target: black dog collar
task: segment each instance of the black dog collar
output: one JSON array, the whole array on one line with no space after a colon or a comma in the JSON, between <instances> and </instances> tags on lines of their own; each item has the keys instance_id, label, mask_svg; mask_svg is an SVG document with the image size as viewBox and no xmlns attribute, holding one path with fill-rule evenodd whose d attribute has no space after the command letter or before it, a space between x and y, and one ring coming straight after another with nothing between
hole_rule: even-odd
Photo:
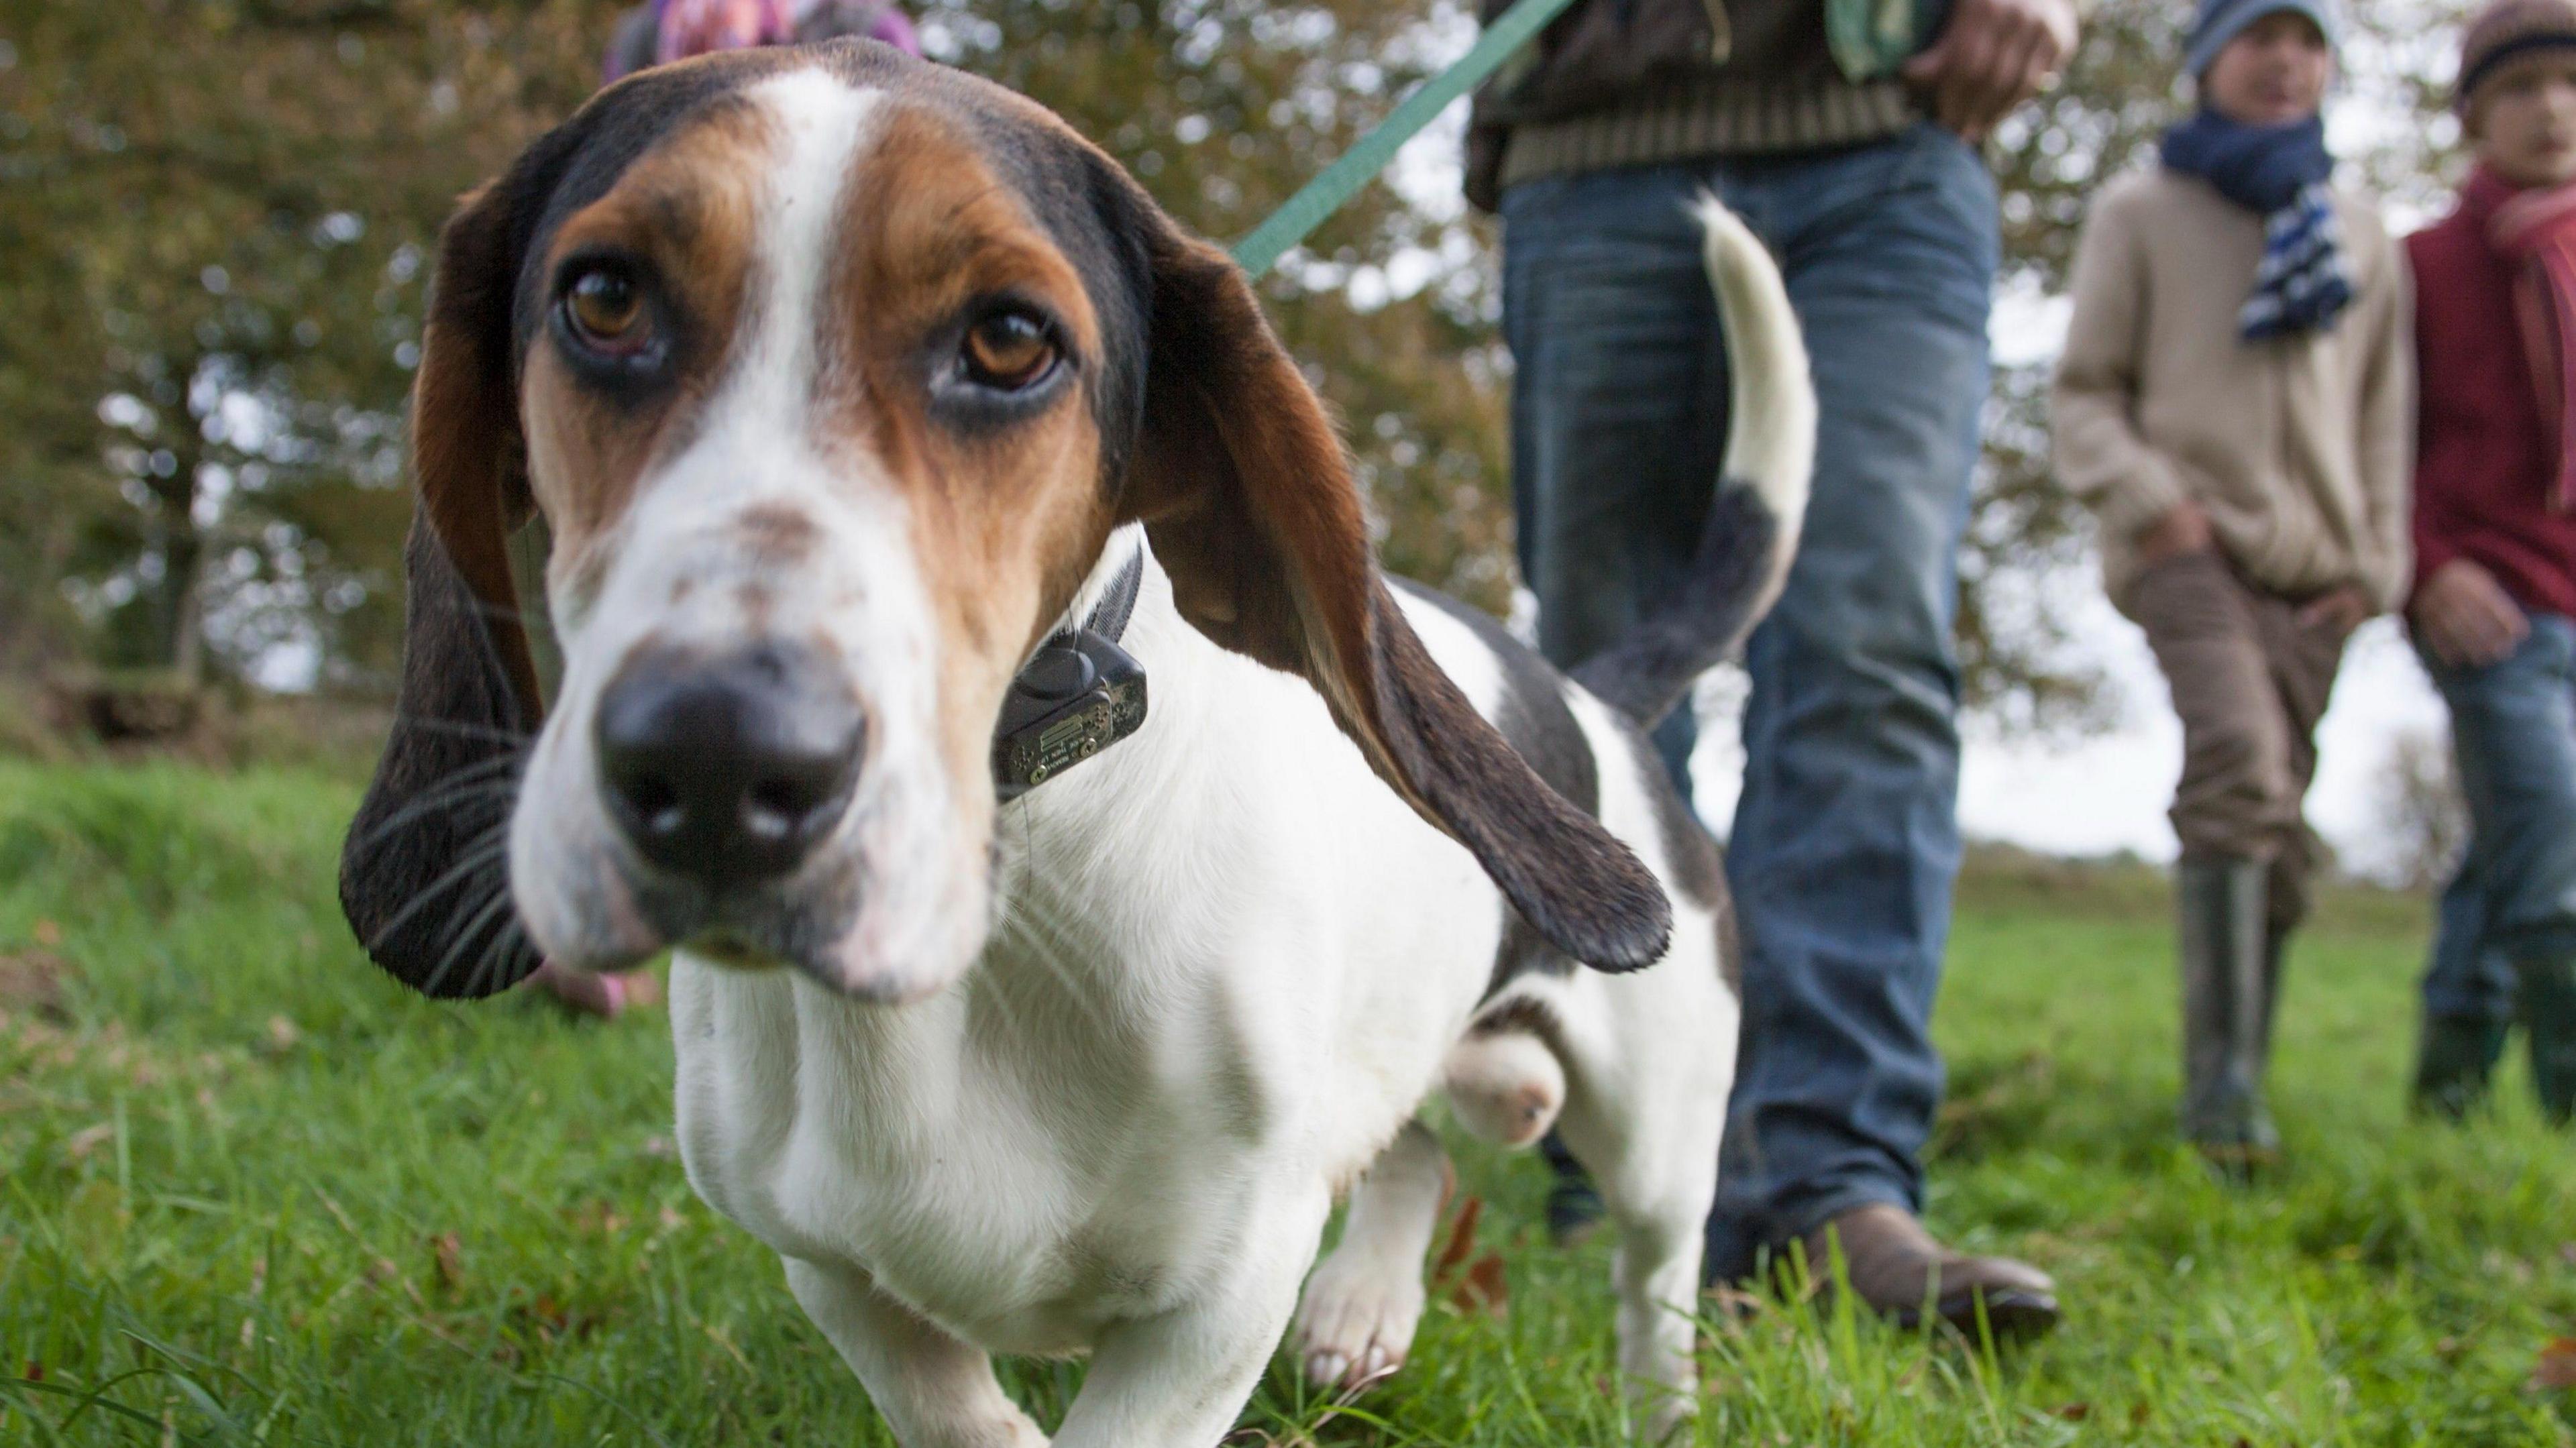
<instances>
[{"instance_id":1,"label":"black dog collar","mask_svg":"<svg viewBox=\"0 0 2576 1448\"><path fill-rule=\"evenodd\" d=\"M1143 574L1141 549L1119 572L1081 627L1051 635L1015 677L1004 699L991 757L998 799L1009 801L1134 733L1145 718L1147 705L1145 669L1118 645L1136 602Z\"/></svg>"}]
</instances>

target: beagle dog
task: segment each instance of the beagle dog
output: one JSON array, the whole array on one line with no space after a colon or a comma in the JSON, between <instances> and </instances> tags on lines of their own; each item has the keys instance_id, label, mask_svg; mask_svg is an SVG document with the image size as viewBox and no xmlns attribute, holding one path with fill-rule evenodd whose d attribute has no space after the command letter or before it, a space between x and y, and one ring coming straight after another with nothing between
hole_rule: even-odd
<instances>
[{"instance_id":1,"label":"beagle dog","mask_svg":"<svg viewBox=\"0 0 2576 1448\"><path fill-rule=\"evenodd\" d=\"M1440 1091L1468 1128L1516 1144L1554 1127L1599 1183L1617 1234L1618 1355L1648 1433L1690 1412L1700 1255L1738 1029L1720 859L1639 732L1745 633L1781 585L1805 501L1815 402L1780 278L1750 233L1707 202L1708 252L1735 358L1734 428L1698 567L1669 608L1570 683L1474 610L1384 579L1336 432L1225 253L1177 228L1113 162L1039 105L963 74L857 41L708 57L619 82L467 200L443 233L412 412L417 490L400 714L343 854L343 904L370 956L430 995L488 995L544 960L613 971L671 949L679 1143L697 1193L781 1255L790 1289L910 1448L1215 1444L1284 1338L1318 1382L1356 1386L1401 1363L1426 1300L1420 1274L1451 1170L1418 1112ZM995 729L1050 646L1083 687L1107 636L1152 687L1037 735L1058 765L1001 779ZM1051 1438L998 1387L988 1354L1089 1355L1085 1384ZM526 612L560 640L561 682L542 698ZM513 540L543 521L542 569L513 568ZM1310 1272L1333 1202L1350 1202L1339 1244Z\"/></svg>"}]
</instances>

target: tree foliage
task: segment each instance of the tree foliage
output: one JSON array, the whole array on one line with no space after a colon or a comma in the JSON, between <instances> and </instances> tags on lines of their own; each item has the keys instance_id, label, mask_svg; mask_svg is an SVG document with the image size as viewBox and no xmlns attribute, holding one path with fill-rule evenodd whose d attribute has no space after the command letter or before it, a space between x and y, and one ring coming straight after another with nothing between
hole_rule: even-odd
<instances>
[{"instance_id":1,"label":"tree foliage","mask_svg":"<svg viewBox=\"0 0 2576 1448\"><path fill-rule=\"evenodd\" d=\"M67 657L232 671L302 659L326 681L382 679L396 644L400 424L433 237L454 199L589 94L618 0L136 0L115 6L0 0L0 520L0 666ZM1184 221L1220 239L1246 232L1464 42L1472 24L1459 0L925 0L914 7L933 53L1036 96L1109 149ZM1498 339L1493 229L1469 217L1416 149L1407 185L1374 185L1263 285L1280 331L1344 419L1390 566L1503 609L1512 581L1505 415L1510 363ZM1963 574L1962 642L1971 699L2020 726L2083 721L2094 695L2061 627L2060 587L2087 547L2086 528L2047 478L2042 365L2000 369ZM2005 297L2025 303L2059 291L2086 194L2104 176L2135 160L2186 99L2172 72L2187 9L2157 0L2102 0L2064 85L2013 121L1995 147L2006 231ZM2422 83L2451 0L2406 0L2370 34L2388 107L2438 105ZM2441 137L2399 126L2368 157L2383 186L2438 166Z\"/></svg>"},{"instance_id":2,"label":"tree foliage","mask_svg":"<svg viewBox=\"0 0 2576 1448\"><path fill-rule=\"evenodd\" d=\"M235 668L284 646L327 660L382 659L391 637L390 573L409 506L399 486L398 417L414 352L428 245L455 195L585 87L567 81L597 16L566 5L460 7L417 0L148 0L112 6L0 0L1 275L11 282L0 315L0 473L8 502L0 566L0 647L77 644L96 659L197 671L204 644Z\"/></svg>"}]
</instances>

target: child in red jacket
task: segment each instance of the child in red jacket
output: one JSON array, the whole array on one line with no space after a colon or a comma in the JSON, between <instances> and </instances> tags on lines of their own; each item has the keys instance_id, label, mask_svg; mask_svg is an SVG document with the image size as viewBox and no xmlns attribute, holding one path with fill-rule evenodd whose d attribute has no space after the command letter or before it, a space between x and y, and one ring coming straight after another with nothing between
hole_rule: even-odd
<instances>
[{"instance_id":1,"label":"child in red jacket","mask_svg":"<svg viewBox=\"0 0 2576 1448\"><path fill-rule=\"evenodd\" d=\"M2451 710L2458 764L2473 820L2472 844L2444 899L2432 966L2424 983L2425 1020L2414 1096L2422 1108L2457 1116L2479 1099L2517 1016L2530 1035L2534 1073L2544 1111L2563 1122L2576 1107L2576 430L2576 113L2576 0L2493 0L2468 25L2455 101L2479 162L2451 215L2407 242L2415 274L2422 401L2416 495L2417 584L2407 613L2416 645Z\"/></svg>"}]
</instances>

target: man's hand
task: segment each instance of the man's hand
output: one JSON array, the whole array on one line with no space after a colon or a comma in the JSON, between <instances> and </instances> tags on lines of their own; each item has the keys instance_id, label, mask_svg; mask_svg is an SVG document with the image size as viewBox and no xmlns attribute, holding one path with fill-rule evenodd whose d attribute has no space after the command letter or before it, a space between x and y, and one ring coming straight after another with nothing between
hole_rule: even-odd
<instances>
[{"instance_id":1,"label":"man's hand","mask_svg":"<svg viewBox=\"0 0 2576 1448\"><path fill-rule=\"evenodd\" d=\"M2204 510L2195 502L2186 500L2169 511L2154 525L2137 536L2136 553L2140 567L2150 567L2185 554L2207 551L2214 546L2210 523Z\"/></svg>"},{"instance_id":2,"label":"man's hand","mask_svg":"<svg viewBox=\"0 0 2576 1448\"><path fill-rule=\"evenodd\" d=\"M2078 31L2073 0L1958 0L1936 43L1906 63L1902 74L1924 99L1935 119L1973 144L1982 144L1998 122L2055 76L2074 51Z\"/></svg>"},{"instance_id":3,"label":"man's hand","mask_svg":"<svg viewBox=\"0 0 2576 1448\"><path fill-rule=\"evenodd\" d=\"M2369 595L2357 585L2344 585L2313 599L2301 608L2297 618L2302 626L2311 629L2328 628L2339 634L2348 635L2369 619L2375 611Z\"/></svg>"},{"instance_id":4,"label":"man's hand","mask_svg":"<svg viewBox=\"0 0 2576 1448\"><path fill-rule=\"evenodd\" d=\"M2408 615L2415 634L2438 661L2452 668L2484 668L2510 657L2529 634L2528 618L2487 569L2463 557L2444 564L2418 589Z\"/></svg>"}]
</instances>

